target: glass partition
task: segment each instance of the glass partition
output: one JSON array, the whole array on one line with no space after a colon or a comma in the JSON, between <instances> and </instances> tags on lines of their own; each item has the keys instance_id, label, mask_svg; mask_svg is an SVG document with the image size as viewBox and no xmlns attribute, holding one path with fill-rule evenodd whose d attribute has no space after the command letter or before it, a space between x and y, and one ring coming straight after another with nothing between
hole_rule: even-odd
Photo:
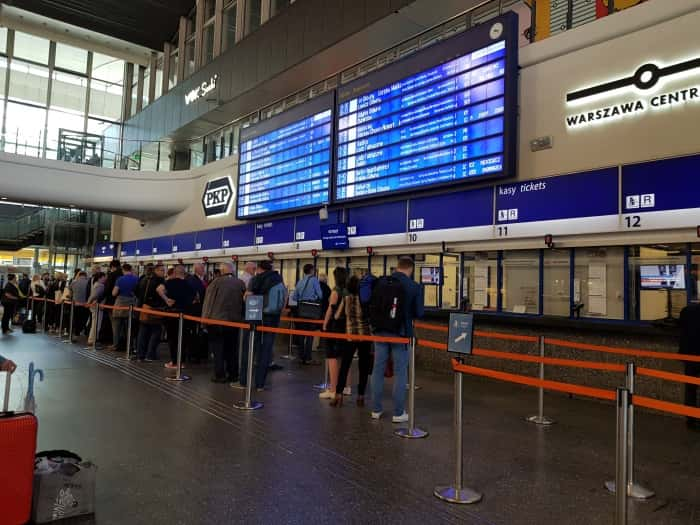
<instances>
[{"instance_id":1,"label":"glass partition","mask_svg":"<svg viewBox=\"0 0 700 525\"><path fill-rule=\"evenodd\" d=\"M497 287L498 263L498 252L479 252L463 254L462 289L462 304L468 305L474 310L496 311L498 291Z\"/></svg>"},{"instance_id":2,"label":"glass partition","mask_svg":"<svg viewBox=\"0 0 700 525\"><path fill-rule=\"evenodd\" d=\"M582 317L593 317L613 319L624 319L624 247L593 247L575 249L575 267L573 287L574 296L572 301L577 305L581 305L580 312Z\"/></svg>"},{"instance_id":3,"label":"glass partition","mask_svg":"<svg viewBox=\"0 0 700 525\"><path fill-rule=\"evenodd\" d=\"M570 271L570 250L549 249L544 251L543 264L543 315L570 316L570 290L571 286Z\"/></svg>"},{"instance_id":4,"label":"glass partition","mask_svg":"<svg viewBox=\"0 0 700 525\"><path fill-rule=\"evenodd\" d=\"M539 314L539 294L540 254L539 250L523 250L521 251L511 251L503 253L502 268L503 275L502 292L502 307L503 311L519 314Z\"/></svg>"}]
</instances>

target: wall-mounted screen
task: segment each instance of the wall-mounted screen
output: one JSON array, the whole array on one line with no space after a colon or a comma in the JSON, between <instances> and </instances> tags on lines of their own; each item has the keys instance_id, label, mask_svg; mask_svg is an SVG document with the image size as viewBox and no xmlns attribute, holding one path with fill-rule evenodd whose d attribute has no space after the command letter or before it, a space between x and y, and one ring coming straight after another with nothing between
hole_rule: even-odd
<instances>
[{"instance_id":1,"label":"wall-mounted screen","mask_svg":"<svg viewBox=\"0 0 700 525\"><path fill-rule=\"evenodd\" d=\"M421 283L428 285L441 285L440 272L440 267L421 267Z\"/></svg>"},{"instance_id":2,"label":"wall-mounted screen","mask_svg":"<svg viewBox=\"0 0 700 525\"><path fill-rule=\"evenodd\" d=\"M346 224L334 224L332 225L321 225L321 230L322 250L343 250L349 247L348 233Z\"/></svg>"},{"instance_id":3,"label":"wall-mounted screen","mask_svg":"<svg viewBox=\"0 0 700 525\"><path fill-rule=\"evenodd\" d=\"M668 264L661 264L657 265L640 265L640 284L642 289L668 289L683 290L686 288L685 281L685 269L684 265Z\"/></svg>"},{"instance_id":4,"label":"wall-mounted screen","mask_svg":"<svg viewBox=\"0 0 700 525\"><path fill-rule=\"evenodd\" d=\"M337 155L335 200L341 201L364 198L384 194L466 182L487 177L514 175L517 83L517 15L509 13L402 60L340 88L338 96Z\"/></svg>"},{"instance_id":5,"label":"wall-mounted screen","mask_svg":"<svg viewBox=\"0 0 700 525\"><path fill-rule=\"evenodd\" d=\"M319 207L329 202L330 171L331 166L332 92L242 130L240 134L240 154L237 193L237 217L241 219L286 212L304 208Z\"/></svg>"}]
</instances>

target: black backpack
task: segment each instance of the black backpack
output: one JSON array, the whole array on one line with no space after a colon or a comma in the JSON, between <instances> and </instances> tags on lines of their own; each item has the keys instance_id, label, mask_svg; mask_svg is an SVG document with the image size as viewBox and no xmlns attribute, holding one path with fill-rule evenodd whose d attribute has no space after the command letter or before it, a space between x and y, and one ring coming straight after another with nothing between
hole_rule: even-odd
<instances>
[{"instance_id":1,"label":"black backpack","mask_svg":"<svg viewBox=\"0 0 700 525\"><path fill-rule=\"evenodd\" d=\"M405 293L400 281L396 277L386 276L378 279L374 287L369 308L370 320L370 324L374 332L387 332L393 334L400 334L404 323Z\"/></svg>"}]
</instances>

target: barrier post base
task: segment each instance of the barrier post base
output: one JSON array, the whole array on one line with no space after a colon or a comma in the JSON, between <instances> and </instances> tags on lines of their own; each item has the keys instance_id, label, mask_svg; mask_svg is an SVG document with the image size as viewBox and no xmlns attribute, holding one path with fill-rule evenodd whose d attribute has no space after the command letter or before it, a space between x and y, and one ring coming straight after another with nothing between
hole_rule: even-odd
<instances>
[{"instance_id":1,"label":"barrier post base","mask_svg":"<svg viewBox=\"0 0 700 525\"><path fill-rule=\"evenodd\" d=\"M535 424L543 426L549 426L555 423L554 420L546 416L533 415L525 418L526 421Z\"/></svg>"},{"instance_id":2,"label":"barrier post base","mask_svg":"<svg viewBox=\"0 0 700 525\"><path fill-rule=\"evenodd\" d=\"M319 384L313 385L313 388L319 390L323 391L328 389L330 386L330 384L328 383L321 383Z\"/></svg>"},{"instance_id":3,"label":"barrier post base","mask_svg":"<svg viewBox=\"0 0 700 525\"><path fill-rule=\"evenodd\" d=\"M116 357L117 360L122 361L133 361L137 360L137 357L133 355L127 357L121 356Z\"/></svg>"},{"instance_id":4,"label":"barrier post base","mask_svg":"<svg viewBox=\"0 0 700 525\"><path fill-rule=\"evenodd\" d=\"M180 382L187 381L191 380L191 377L186 375L180 375L180 377L166 377L164 378L168 381Z\"/></svg>"},{"instance_id":5,"label":"barrier post base","mask_svg":"<svg viewBox=\"0 0 700 525\"><path fill-rule=\"evenodd\" d=\"M234 402L234 408L245 411L252 411L260 409L264 406L262 402L255 401L251 401L250 405L248 407L244 401Z\"/></svg>"},{"instance_id":6,"label":"barrier post base","mask_svg":"<svg viewBox=\"0 0 700 525\"><path fill-rule=\"evenodd\" d=\"M638 500L647 500L655 496L655 492L638 484L639 483L634 483L628 486L628 497ZM606 481L605 484L605 488L612 494L616 493L616 481Z\"/></svg>"},{"instance_id":7,"label":"barrier post base","mask_svg":"<svg viewBox=\"0 0 700 525\"><path fill-rule=\"evenodd\" d=\"M394 434L400 437L410 439L419 439L427 437L429 434L428 432L418 428L412 428L414 429L406 428L402 428L395 431Z\"/></svg>"},{"instance_id":8,"label":"barrier post base","mask_svg":"<svg viewBox=\"0 0 700 525\"><path fill-rule=\"evenodd\" d=\"M458 504L472 504L480 502L484 498L482 494L468 488L463 488L459 489L452 486L445 486L441 487L436 487L434 491L434 495L441 500Z\"/></svg>"}]
</instances>

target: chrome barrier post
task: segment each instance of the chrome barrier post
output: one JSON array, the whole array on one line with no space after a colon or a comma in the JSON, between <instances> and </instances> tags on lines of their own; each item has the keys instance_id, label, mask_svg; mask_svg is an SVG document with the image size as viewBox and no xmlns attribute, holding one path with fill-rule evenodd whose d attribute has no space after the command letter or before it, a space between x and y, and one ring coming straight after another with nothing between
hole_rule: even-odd
<instances>
[{"instance_id":1,"label":"chrome barrier post","mask_svg":"<svg viewBox=\"0 0 700 525\"><path fill-rule=\"evenodd\" d=\"M74 303L75 302L71 301L70 306L69 322L68 333L68 338L67 340L63 340L64 343L68 343L72 344L73 342L73 338L74 314Z\"/></svg>"},{"instance_id":2,"label":"chrome barrier post","mask_svg":"<svg viewBox=\"0 0 700 525\"><path fill-rule=\"evenodd\" d=\"M416 372L415 363L416 339L415 335L410 339L409 352L409 377L408 406L409 414L408 428L400 428L394 432L397 436L405 438L414 439L424 438L428 436L428 432L419 428L415 427L415 394Z\"/></svg>"},{"instance_id":3,"label":"chrome barrier post","mask_svg":"<svg viewBox=\"0 0 700 525\"><path fill-rule=\"evenodd\" d=\"M292 353L293 338L293 334L290 334L289 337L288 349L288 353L289 354L280 356L283 359L287 360L292 361L295 359ZM295 325L294 321L290 321L290 329L293 330L295 329Z\"/></svg>"},{"instance_id":4,"label":"chrome barrier post","mask_svg":"<svg viewBox=\"0 0 700 525\"><path fill-rule=\"evenodd\" d=\"M99 335L100 321L99 323L100 313L100 309L101 305L98 303L96 303L95 314L95 319L93 319L95 334L93 341L93 348L92 346L93 351L97 351L97 342ZM91 327L91 333L93 328Z\"/></svg>"},{"instance_id":5,"label":"chrome barrier post","mask_svg":"<svg viewBox=\"0 0 700 525\"><path fill-rule=\"evenodd\" d=\"M539 425L546 426L552 425L555 421L548 417L544 416L544 389L541 385L538 390L538 414L526 417L526 421ZM544 336L540 336L539 341L540 357L545 358L545 343ZM539 379L544 381L545 375L544 363L542 361L539 365Z\"/></svg>"},{"instance_id":6,"label":"chrome barrier post","mask_svg":"<svg viewBox=\"0 0 700 525\"><path fill-rule=\"evenodd\" d=\"M127 328L126 341L126 347L125 357L117 357L118 360L124 360L128 361L133 360L134 357L131 354L132 329L133 313L133 305L129 305L128 310ZM113 310L112 316L113 315L116 310Z\"/></svg>"},{"instance_id":7,"label":"chrome barrier post","mask_svg":"<svg viewBox=\"0 0 700 525\"><path fill-rule=\"evenodd\" d=\"M639 484L634 482L634 405L630 404L629 408L628 423L627 462L628 469L627 480L627 495L632 498L639 500L646 500L655 496L655 492ZM627 363L626 374L626 387L632 397L635 387L634 388L636 369L635 363ZM606 489L613 494L616 493L616 481L607 481L605 484Z\"/></svg>"},{"instance_id":8,"label":"chrome barrier post","mask_svg":"<svg viewBox=\"0 0 700 525\"><path fill-rule=\"evenodd\" d=\"M618 388L616 394L617 421L616 428L616 486L628 486L628 452L627 448L629 427L628 426L631 398L629 390L625 388ZM616 491L615 518L615 525L627 525L627 506L628 498L627 491Z\"/></svg>"},{"instance_id":9,"label":"chrome barrier post","mask_svg":"<svg viewBox=\"0 0 700 525\"><path fill-rule=\"evenodd\" d=\"M44 297L42 316L42 329L43 333L46 333L47 327L47 320L48 300Z\"/></svg>"},{"instance_id":10,"label":"chrome barrier post","mask_svg":"<svg viewBox=\"0 0 700 525\"><path fill-rule=\"evenodd\" d=\"M323 377L321 383L312 386L314 389L323 391L327 390L330 386L329 377L329 370L328 359L324 358Z\"/></svg>"},{"instance_id":11,"label":"chrome barrier post","mask_svg":"<svg viewBox=\"0 0 700 525\"><path fill-rule=\"evenodd\" d=\"M179 314L178 321L177 360L176 377L167 377L164 379L171 381L187 381L191 379L191 377L181 373L182 367L182 347L183 339L184 319L184 315L181 311Z\"/></svg>"},{"instance_id":12,"label":"chrome barrier post","mask_svg":"<svg viewBox=\"0 0 700 525\"><path fill-rule=\"evenodd\" d=\"M263 403L252 400L253 367L255 336L256 335L255 324L251 322L249 328L248 358L246 375L247 381L245 392L245 400L234 403L234 407L240 410L251 411L259 409L263 407Z\"/></svg>"},{"instance_id":13,"label":"chrome barrier post","mask_svg":"<svg viewBox=\"0 0 700 525\"><path fill-rule=\"evenodd\" d=\"M59 320L58 339L62 339L63 335L63 330L64 310L64 306L63 302L59 305L60 309Z\"/></svg>"}]
</instances>

